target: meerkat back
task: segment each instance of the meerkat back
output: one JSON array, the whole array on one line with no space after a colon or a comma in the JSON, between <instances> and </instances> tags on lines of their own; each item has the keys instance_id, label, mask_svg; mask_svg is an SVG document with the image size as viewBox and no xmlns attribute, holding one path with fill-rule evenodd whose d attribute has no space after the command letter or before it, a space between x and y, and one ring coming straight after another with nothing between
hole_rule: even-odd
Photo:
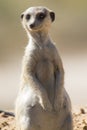
<instances>
[{"instance_id":1,"label":"meerkat back","mask_svg":"<svg viewBox=\"0 0 87 130\"><path fill-rule=\"evenodd\" d=\"M65 89L64 88L64 71L61 59L56 48L49 35L49 30L53 21L55 20L55 13L47 8L45 7L40 6L38 7L31 7L29 8L21 14L21 18L23 26L26 31L29 38L29 42L25 50L25 53L23 59L22 69L21 80L21 84L18 96L17 97L15 110L16 118L16 126L17 130L71 130L73 129L72 124L72 119L71 106L70 99Z\"/></svg>"}]
</instances>

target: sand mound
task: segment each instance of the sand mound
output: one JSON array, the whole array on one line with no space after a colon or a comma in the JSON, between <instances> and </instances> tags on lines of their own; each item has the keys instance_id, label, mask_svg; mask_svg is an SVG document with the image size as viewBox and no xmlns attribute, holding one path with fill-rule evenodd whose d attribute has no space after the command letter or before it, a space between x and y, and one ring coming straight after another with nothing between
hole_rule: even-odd
<instances>
[{"instance_id":1,"label":"sand mound","mask_svg":"<svg viewBox=\"0 0 87 130\"><path fill-rule=\"evenodd\" d=\"M8 113L3 113L5 112L0 111L0 130L15 130L15 120L14 116L9 115Z\"/></svg>"},{"instance_id":2,"label":"sand mound","mask_svg":"<svg viewBox=\"0 0 87 130\"><path fill-rule=\"evenodd\" d=\"M87 130L87 108L79 108L81 109L74 110L73 115L74 129L75 130ZM0 130L15 130L15 117L14 117L10 115L7 114L9 113L5 113L1 111L0 114Z\"/></svg>"}]
</instances>

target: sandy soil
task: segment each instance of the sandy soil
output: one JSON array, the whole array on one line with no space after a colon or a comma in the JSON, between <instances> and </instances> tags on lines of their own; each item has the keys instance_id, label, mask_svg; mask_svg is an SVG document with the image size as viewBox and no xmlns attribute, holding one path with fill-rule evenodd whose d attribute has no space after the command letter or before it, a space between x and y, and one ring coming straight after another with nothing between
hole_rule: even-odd
<instances>
[{"instance_id":1,"label":"sandy soil","mask_svg":"<svg viewBox=\"0 0 87 130\"><path fill-rule=\"evenodd\" d=\"M73 118L74 126L74 130L87 130L87 107L82 107L84 108L81 108L73 110ZM0 112L0 130L15 130L15 118L14 117L7 114L3 112Z\"/></svg>"}]
</instances>

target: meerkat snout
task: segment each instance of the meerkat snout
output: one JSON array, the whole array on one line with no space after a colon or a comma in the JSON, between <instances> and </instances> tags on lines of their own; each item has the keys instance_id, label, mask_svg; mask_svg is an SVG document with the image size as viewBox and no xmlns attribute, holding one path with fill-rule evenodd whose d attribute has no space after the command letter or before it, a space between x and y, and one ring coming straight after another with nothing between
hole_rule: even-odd
<instances>
[{"instance_id":1,"label":"meerkat snout","mask_svg":"<svg viewBox=\"0 0 87 130\"><path fill-rule=\"evenodd\" d=\"M44 28L48 29L53 21L55 20L55 13L47 8L45 7L33 7L29 8L24 12L21 14L21 17L22 23L25 29L27 29L29 31L35 31L42 30Z\"/></svg>"},{"instance_id":2,"label":"meerkat snout","mask_svg":"<svg viewBox=\"0 0 87 130\"><path fill-rule=\"evenodd\" d=\"M31 29L35 27L35 26L34 22L33 24L30 24L30 27Z\"/></svg>"}]
</instances>

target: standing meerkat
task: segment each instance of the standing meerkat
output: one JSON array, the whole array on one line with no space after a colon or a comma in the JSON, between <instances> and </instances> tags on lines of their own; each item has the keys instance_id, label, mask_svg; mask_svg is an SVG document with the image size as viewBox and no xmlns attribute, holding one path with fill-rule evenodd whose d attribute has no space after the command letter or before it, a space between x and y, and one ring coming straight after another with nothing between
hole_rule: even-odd
<instances>
[{"instance_id":1,"label":"standing meerkat","mask_svg":"<svg viewBox=\"0 0 87 130\"><path fill-rule=\"evenodd\" d=\"M23 59L22 71L21 80L21 85L18 96L16 102L16 108L15 112L16 116L16 122L17 130L73 130L72 123L71 105L69 97L65 89L64 88L64 72L62 62L57 50L54 44L49 35L49 31L51 24L55 19L55 13L47 8L45 7L31 7L26 10L26 11L22 13L21 18L23 26L27 33L29 38L29 42L25 50L25 53Z\"/></svg>"}]
</instances>

